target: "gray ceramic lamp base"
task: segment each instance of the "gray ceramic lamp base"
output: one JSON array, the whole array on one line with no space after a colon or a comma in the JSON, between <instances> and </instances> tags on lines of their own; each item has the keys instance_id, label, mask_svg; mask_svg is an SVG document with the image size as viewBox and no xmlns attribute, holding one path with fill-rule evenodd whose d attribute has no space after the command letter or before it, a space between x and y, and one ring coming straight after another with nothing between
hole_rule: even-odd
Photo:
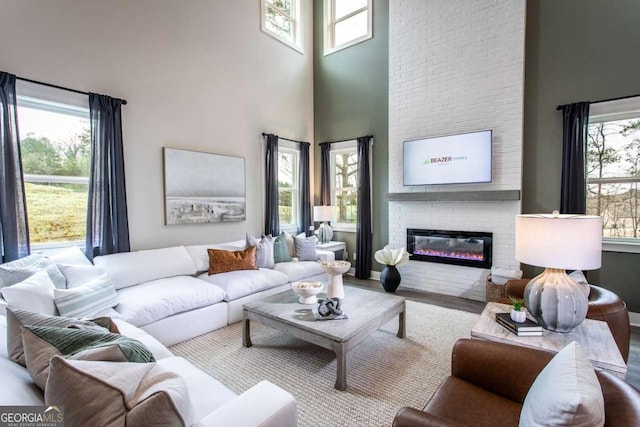
<instances>
[{"instance_id":1,"label":"gray ceramic lamp base","mask_svg":"<svg viewBox=\"0 0 640 427\"><path fill-rule=\"evenodd\" d=\"M524 295L525 304L528 310L538 323L546 329L557 332L569 332L574 328L582 323L586 316L588 305L587 299L579 284L566 274L566 270L547 268L544 272L530 281L525 288Z\"/></svg>"}]
</instances>

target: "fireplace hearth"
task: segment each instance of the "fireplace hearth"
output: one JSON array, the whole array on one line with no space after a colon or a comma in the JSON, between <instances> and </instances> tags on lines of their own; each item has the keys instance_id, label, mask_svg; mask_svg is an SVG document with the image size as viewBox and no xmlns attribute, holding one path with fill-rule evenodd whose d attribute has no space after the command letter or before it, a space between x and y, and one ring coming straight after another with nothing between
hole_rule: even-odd
<instances>
[{"instance_id":1,"label":"fireplace hearth","mask_svg":"<svg viewBox=\"0 0 640 427\"><path fill-rule=\"evenodd\" d=\"M480 268L491 268L492 260L492 233L484 232L477 232L442 230L412 229L407 229L407 250L412 260L441 263Z\"/></svg>"}]
</instances>

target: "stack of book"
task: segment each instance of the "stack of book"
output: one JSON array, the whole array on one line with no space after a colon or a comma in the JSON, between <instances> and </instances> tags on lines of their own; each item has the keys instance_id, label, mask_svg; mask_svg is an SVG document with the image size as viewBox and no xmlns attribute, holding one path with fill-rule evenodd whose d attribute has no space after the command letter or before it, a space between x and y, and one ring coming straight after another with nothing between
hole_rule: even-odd
<instances>
[{"instance_id":1,"label":"stack of book","mask_svg":"<svg viewBox=\"0 0 640 427\"><path fill-rule=\"evenodd\" d=\"M514 322L510 317L510 313L496 313L496 320L499 324L518 336L542 336L542 327L528 318L525 322L520 323Z\"/></svg>"}]
</instances>

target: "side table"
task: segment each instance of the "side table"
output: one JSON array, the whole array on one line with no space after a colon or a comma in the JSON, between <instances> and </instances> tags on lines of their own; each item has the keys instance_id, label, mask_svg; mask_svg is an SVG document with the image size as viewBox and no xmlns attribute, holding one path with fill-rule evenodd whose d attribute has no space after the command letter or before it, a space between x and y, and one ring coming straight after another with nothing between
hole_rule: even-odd
<instances>
[{"instance_id":1,"label":"side table","mask_svg":"<svg viewBox=\"0 0 640 427\"><path fill-rule=\"evenodd\" d=\"M587 354L594 367L607 371L623 379L626 377L627 367L616 343L606 322L588 319L568 333L559 333L543 329L542 336L517 336L497 323L495 319L495 314L501 312L509 312L511 305L490 302L485 307L479 319L471 330L471 338L487 340L543 350L555 353L574 341L578 342Z\"/></svg>"},{"instance_id":2,"label":"side table","mask_svg":"<svg viewBox=\"0 0 640 427\"><path fill-rule=\"evenodd\" d=\"M335 256L335 260L342 260L343 256L346 251L346 242L332 241L325 243L318 243L316 246L317 249L323 250L330 251L334 252Z\"/></svg>"}]
</instances>

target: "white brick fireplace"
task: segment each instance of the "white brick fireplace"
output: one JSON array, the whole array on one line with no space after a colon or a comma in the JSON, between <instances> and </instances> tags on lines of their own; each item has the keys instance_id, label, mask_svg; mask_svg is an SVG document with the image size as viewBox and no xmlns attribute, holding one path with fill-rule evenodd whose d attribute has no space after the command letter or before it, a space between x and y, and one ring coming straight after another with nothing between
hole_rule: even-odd
<instances>
[{"instance_id":1,"label":"white brick fireplace","mask_svg":"<svg viewBox=\"0 0 640 427\"><path fill-rule=\"evenodd\" d=\"M521 190L524 71L525 0L390 0L389 80L389 193L459 192L468 191ZM514 218L520 211L520 201L472 201L467 201L389 201L389 240L393 247L406 246L406 228L493 232L493 266L515 268L519 266L514 257ZM493 181L489 184L445 185L414 187L403 187L402 145L405 140L485 130L493 129ZM403 277L401 286L484 301L486 269L411 261L400 269Z\"/></svg>"}]
</instances>

